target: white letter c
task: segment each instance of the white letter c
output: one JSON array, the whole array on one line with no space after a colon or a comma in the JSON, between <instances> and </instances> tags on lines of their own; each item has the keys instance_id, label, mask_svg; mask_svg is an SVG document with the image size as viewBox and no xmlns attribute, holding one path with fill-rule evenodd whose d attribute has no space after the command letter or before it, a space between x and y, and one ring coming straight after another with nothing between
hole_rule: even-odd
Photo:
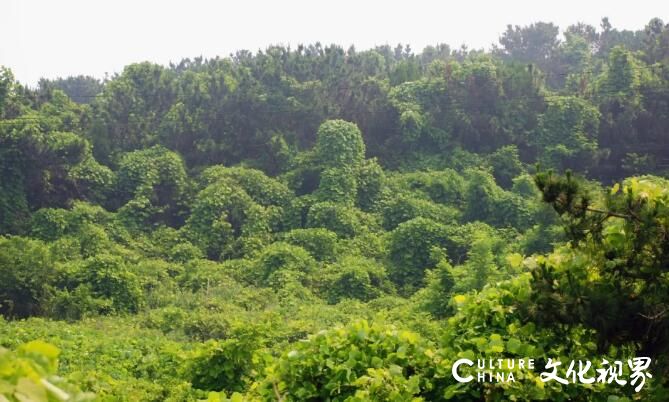
<instances>
[{"instance_id":1,"label":"white letter c","mask_svg":"<svg viewBox=\"0 0 669 402\"><path fill-rule=\"evenodd\" d=\"M463 364L465 364L469 366L473 366L474 365L473 361L472 361L468 359L458 359L454 364L452 368L452 374L453 376L458 382L463 383L469 382L473 380L473 376L461 377L458 373L458 367Z\"/></svg>"}]
</instances>

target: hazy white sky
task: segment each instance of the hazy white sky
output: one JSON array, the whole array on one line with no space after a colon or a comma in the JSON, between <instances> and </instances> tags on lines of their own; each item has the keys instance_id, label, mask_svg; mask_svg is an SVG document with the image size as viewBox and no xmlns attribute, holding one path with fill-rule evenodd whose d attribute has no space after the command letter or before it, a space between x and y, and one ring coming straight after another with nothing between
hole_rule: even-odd
<instances>
[{"instance_id":1,"label":"hazy white sky","mask_svg":"<svg viewBox=\"0 0 669 402\"><path fill-rule=\"evenodd\" d=\"M640 29L653 17L669 20L669 1L510 0L490 1L473 0L443 1L412 0L408 1L347 0L329 1L303 0L185 1L153 0L0 0L0 65L10 66L19 81L32 85L40 78L83 74L101 77L108 73L118 72L129 63L148 60L164 64L185 57L227 55L239 49L260 50L271 44L336 43L347 47L353 43L360 50L383 44L409 43L416 52L428 44L447 43L454 47L466 44L471 48L487 48L495 42L508 24L523 25L538 21L554 22L562 28L580 21L598 26L602 17L608 16L614 27L621 29Z\"/></svg>"}]
</instances>

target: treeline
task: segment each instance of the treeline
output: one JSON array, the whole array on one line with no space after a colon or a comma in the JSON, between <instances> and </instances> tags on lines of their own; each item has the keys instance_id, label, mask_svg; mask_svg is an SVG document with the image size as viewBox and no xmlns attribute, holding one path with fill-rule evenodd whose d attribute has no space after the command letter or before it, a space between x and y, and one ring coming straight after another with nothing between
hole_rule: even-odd
<instances>
[{"instance_id":1,"label":"treeline","mask_svg":"<svg viewBox=\"0 0 669 402\"><path fill-rule=\"evenodd\" d=\"M254 54L243 50L228 58L186 60L166 67L145 63L130 66L103 84L86 77L40 81L38 89L26 96L34 109L50 100L55 88L65 91L75 102L88 104L84 119L77 128L94 146L95 158L106 164L114 164L121 153L160 144L183 155L190 168L218 163L234 164L245 161L274 174L285 168L287 154L314 144L317 126L326 119L339 118L356 123L364 134L370 156L378 157L384 166L398 167L416 152L440 155L457 148L476 153L487 153L505 145L516 145L524 162L542 161L546 166L575 168L607 181L644 169L666 169L667 121L669 34L663 21L654 18L642 31L617 31L604 19L599 29L581 23L566 28L563 40L554 24L538 23L525 27L509 27L491 52L454 50L445 44L427 48L417 55L408 47L385 46L365 51L318 44L291 48L272 47ZM22 113L16 105L3 111L4 118L16 118Z\"/></svg>"}]
</instances>

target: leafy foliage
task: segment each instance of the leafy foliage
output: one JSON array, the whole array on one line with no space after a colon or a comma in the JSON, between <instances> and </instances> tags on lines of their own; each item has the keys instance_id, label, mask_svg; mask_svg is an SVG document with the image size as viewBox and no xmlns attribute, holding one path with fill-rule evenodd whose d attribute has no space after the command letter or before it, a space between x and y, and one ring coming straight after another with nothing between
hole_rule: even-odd
<instances>
[{"instance_id":1,"label":"leafy foliage","mask_svg":"<svg viewBox=\"0 0 669 402\"><path fill-rule=\"evenodd\" d=\"M391 279L400 286L406 286L410 289L417 289L421 284L426 269L434 267L439 258L446 253L445 247L448 234L446 226L424 218L416 218L401 224L390 234L389 247L389 256L393 264L393 268L391 272Z\"/></svg>"},{"instance_id":2,"label":"leafy foliage","mask_svg":"<svg viewBox=\"0 0 669 402\"><path fill-rule=\"evenodd\" d=\"M255 53L240 51L226 58L186 59L168 66L136 63L102 82L85 76L41 81L36 89L22 86L4 66L0 71L0 401L111 400L134 401L195 401L326 400L335 401L520 400L665 401L669 390L669 290L667 286L669 215L668 151L669 25L655 18L641 31L617 30L604 18L600 29L581 23L563 29L545 22L507 28L491 51L456 49L440 43L415 54L409 46L380 46L364 51L332 45L273 46ZM457 359L534 358L539 368L550 359L626 360L635 356L651 357L650 376L638 394L628 385L542 383L537 370L514 370L515 382L456 382L450 370Z\"/></svg>"},{"instance_id":3,"label":"leafy foliage","mask_svg":"<svg viewBox=\"0 0 669 402\"><path fill-rule=\"evenodd\" d=\"M265 399L276 398L290 400L305 400L326 399L335 401L352 400L397 401L410 399L429 393L429 385L423 376L429 376L430 368L430 345L414 333L376 324L371 325L363 320L344 328L336 328L311 336L307 341L297 344L296 348L282 355L275 364L269 367L266 380L261 384L260 393Z\"/></svg>"},{"instance_id":4,"label":"leafy foliage","mask_svg":"<svg viewBox=\"0 0 669 402\"><path fill-rule=\"evenodd\" d=\"M0 348L0 382L3 399L10 401L52 402L69 400L76 401L82 401L93 400L93 395L81 393L77 388L65 382L55 375L57 368L59 350L52 345L38 341L33 341L22 345L15 352Z\"/></svg>"}]
</instances>

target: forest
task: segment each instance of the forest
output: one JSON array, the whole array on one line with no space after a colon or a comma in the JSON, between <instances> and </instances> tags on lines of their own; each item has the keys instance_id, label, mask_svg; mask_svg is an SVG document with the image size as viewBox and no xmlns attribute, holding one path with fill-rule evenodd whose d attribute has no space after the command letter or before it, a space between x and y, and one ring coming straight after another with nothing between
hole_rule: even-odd
<instances>
[{"instance_id":1,"label":"forest","mask_svg":"<svg viewBox=\"0 0 669 402\"><path fill-rule=\"evenodd\" d=\"M42 80L34 88L18 82L8 68L0 66L0 401L461 401L669 401L669 24L656 17L636 31L618 30L605 17L597 27L580 23L561 29L549 22L507 27L494 47L484 51L439 44L416 52L405 44L363 50L319 43L236 52L227 57L186 59L167 65L137 62L102 80L84 75ZM508 369L516 381L457 382L451 372L457 359L535 359L536 370ZM559 375L568 379L568 361L615 362L597 381L543 381L540 371L557 358ZM646 376L632 380L634 357L651 358Z\"/></svg>"}]
</instances>

